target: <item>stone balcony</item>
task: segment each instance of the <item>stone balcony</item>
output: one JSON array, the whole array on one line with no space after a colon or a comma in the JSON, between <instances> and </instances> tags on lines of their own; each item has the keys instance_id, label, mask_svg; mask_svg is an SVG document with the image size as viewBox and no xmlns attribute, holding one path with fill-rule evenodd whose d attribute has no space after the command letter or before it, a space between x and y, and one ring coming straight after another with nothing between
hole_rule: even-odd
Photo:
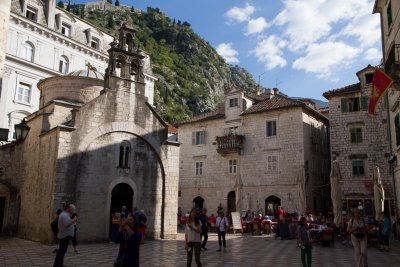
<instances>
[{"instance_id":1,"label":"stone balcony","mask_svg":"<svg viewBox=\"0 0 400 267\"><path fill-rule=\"evenodd\" d=\"M238 153L240 154L241 149L243 148L244 137L243 135L239 135L229 134L231 135L222 136L218 136L216 137L217 145L217 151L219 154Z\"/></svg>"}]
</instances>

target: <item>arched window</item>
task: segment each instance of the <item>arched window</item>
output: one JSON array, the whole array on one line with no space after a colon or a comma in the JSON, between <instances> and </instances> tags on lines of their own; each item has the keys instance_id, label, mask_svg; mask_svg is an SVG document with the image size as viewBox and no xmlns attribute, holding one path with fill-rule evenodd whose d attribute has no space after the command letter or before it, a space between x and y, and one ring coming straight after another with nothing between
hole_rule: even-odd
<instances>
[{"instance_id":1,"label":"arched window","mask_svg":"<svg viewBox=\"0 0 400 267\"><path fill-rule=\"evenodd\" d=\"M119 147L119 156L118 167L121 168L129 168L129 163L131 150L130 149L130 145L128 141L123 141Z\"/></svg>"},{"instance_id":2,"label":"arched window","mask_svg":"<svg viewBox=\"0 0 400 267\"><path fill-rule=\"evenodd\" d=\"M68 73L69 65L69 61L67 57L65 56L61 56L59 62L59 72L63 74L67 74Z\"/></svg>"},{"instance_id":3,"label":"arched window","mask_svg":"<svg viewBox=\"0 0 400 267\"><path fill-rule=\"evenodd\" d=\"M23 58L26 60L32 62L34 61L34 47L30 42L26 42L24 43Z\"/></svg>"}]
</instances>

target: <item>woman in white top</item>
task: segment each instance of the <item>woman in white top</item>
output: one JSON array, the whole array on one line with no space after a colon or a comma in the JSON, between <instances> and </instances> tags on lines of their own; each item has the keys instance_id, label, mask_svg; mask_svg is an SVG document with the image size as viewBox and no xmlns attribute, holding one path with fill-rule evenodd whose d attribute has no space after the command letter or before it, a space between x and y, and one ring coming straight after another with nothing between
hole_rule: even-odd
<instances>
[{"instance_id":1,"label":"woman in white top","mask_svg":"<svg viewBox=\"0 0 400 267\"><path fill-rule=\"evenodd\" d=\"M187 267L190 267L192 261L193 251L194 249L195 255L195 260L198 267L202 266L200 261L201 239L200 232L201 234L201 223L198 217L198 214L195 208L193 208L190 213L190 215L186 226L185 233L185 248L187 251Z\"/></svg>"},{"instance_id":2,"label":"woman in white top","mask_svg":"<svg viewBox=\"0 0 400 267\"><path fill-rule=\"evenodd\" d=\"M219 248L217 251L217 252L221 252L221 248L223 244L224 250L225 252L226 248L226 243L225 236L229 225L228 220L224 215L224 212L220 210L219 215L216 221L216 225L218 230L218 236Z\"/></svg>"},{"instance_id":3,"label":"woman in white top","mask_svg":"<svg viewBox=\"0 0 400 267\"><path fill-rule=\"evenodd\" d=\"M350 221L347 228L347 232L351 235L351 239L354 249L356 264L357 267L364 267L368 265L367 260L367 240L368 226L364 219L361 217L360 212L356 207L353 211L354 215Z\"/></svg>"}]
</instances>

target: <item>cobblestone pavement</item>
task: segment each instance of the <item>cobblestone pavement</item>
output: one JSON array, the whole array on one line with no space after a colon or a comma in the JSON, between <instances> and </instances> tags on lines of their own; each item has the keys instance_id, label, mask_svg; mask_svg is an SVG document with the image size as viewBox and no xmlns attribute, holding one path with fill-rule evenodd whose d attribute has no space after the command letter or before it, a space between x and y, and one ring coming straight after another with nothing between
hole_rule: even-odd
<instances>
[{"instance_id":1,"label":"cobblestone pavement","mask_svg":"<svg viewBox=\"0 0 400 267\"><path fill-rule=\"evenodd\" d=\"M300 257L300 252L295 240L276 240L272 237L228 234L227 252L216 252L218 244L216 234L211 232L207 251L201 253L201 260L204 266L256 267L261 266L272 266L276 267L285 266L301 266ZM52 266L55 254L51 251L56 247L16 238L0 239L0 266L13 267L21 266L25 267L34 266ZM141 246L140 255L141 267L163 267L186 266L186 255L184 249L183 234L179 234L177 240L148 241ZM74 253L71 244L66 255L64 264L69 267L76 266L111 267L118 250L118 245L106 243L97 243L95 244L78 244L79 254ZM317 244L313 248L313 266L339 267L354 266L353 262L354 257L352 248L344 247L338 240L333 247L323 247ZM375 248L368 248L369 267L376 266L383 266L400 267L400 242L391 240L391 252L381 252ZM196 266L195 261L191 266Z\"/></svg>"}]
</instances>

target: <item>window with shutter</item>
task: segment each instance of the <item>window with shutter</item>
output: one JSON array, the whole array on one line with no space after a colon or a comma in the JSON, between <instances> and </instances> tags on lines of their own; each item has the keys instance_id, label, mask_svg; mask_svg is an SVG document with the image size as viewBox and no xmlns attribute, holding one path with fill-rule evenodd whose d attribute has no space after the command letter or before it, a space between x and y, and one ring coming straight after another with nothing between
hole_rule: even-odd
<instances>
[{"instance_id":1,"label":"window with shutter","mask_svg":"<svg viewBox=\"0 0 400 267\"><path fill-rule=\"evenodd\" d=\"M192 145L194 145L205 144L206 132L207 131L198 131L196 132L192 132Z\"/></svg>"},{"instance_id":2,"label":"window with shutter","mask_svg":"<svg viewBox=\"0 0 400 267\"><path fill-rule=\"evenodd\" d=\"M362 160L355 160L353 161L352 162L352 169L353 175L363 175L365 174L364 165L364 161Z\"/></svg>"},{"instance_id":3,"label":"window with shutter","mask_svg":"<svg viewBox=\"0 0 400 267\"><path fill-rule=\"evenodd\" d=\"M348 99L346 98L342 98L341 101L341 111L344 112L348 112Z\"/></svg>"},{"instance_id":4,"label":"window with shutter","mask_svg":"<svg viewBox=\"0 0 400 267\"><path fill-rule=\"evenodd\" d=\"M267 121L266 124L266 129L267 137L276 136L277 134L277 132L276 121Z\"/></svg>"},{"instance_id":5,"label":"window with shutter","mask_svg":"<svg viewBox=\"0 0 400 267\"><path fill-rule=\"evenodd\" d=\"M396 145L399 146L400 144L400 115L399 113L395 116L394 121L395 127L396 141Z\"/></svg>"},{"instance_id":6,"label":"window with shutter","mask_svg":"<svg viewBox=\"0 0 400 267\"><path fill-rule=\"evenodd\" d=\"M361 99L361 110L364 111L368 111L368 105L369 97L367 96L362 96Z\"/></svg>"},{"instance_id":7,"label":"window with shutter","mask_svg":"<svg viewBox=\"0 0 400 267\"><path fill-rule=\"evenodd\" d=\"M362 143L362 128L352 128L350 129L351 143Z\"/></svg>"}]
</instances>

